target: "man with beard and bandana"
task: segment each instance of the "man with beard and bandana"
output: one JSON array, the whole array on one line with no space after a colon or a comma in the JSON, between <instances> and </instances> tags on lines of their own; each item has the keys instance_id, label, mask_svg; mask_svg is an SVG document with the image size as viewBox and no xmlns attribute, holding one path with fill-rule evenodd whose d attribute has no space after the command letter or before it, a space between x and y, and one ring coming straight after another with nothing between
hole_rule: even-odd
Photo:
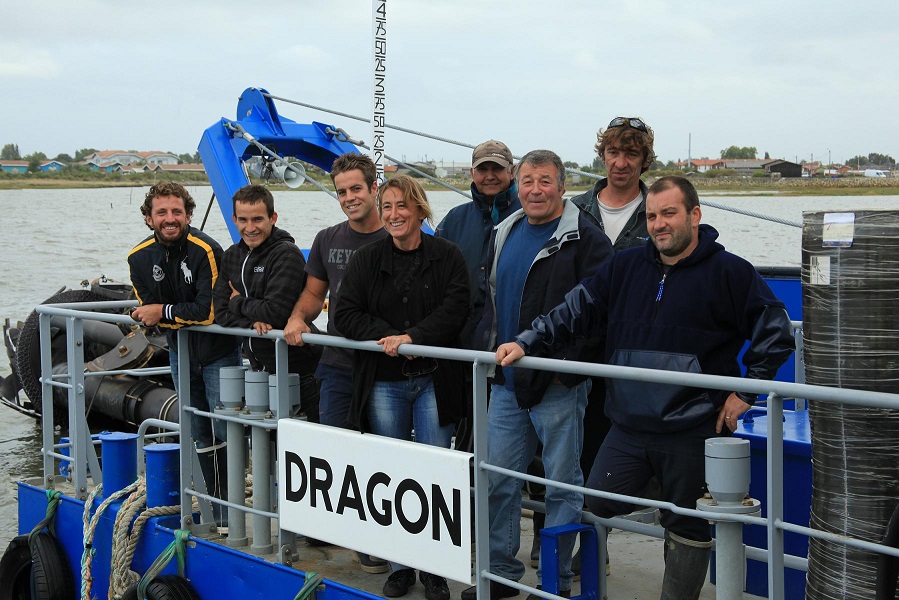
<instances>
[{"instance_id":1,"label":"man with beard and bandana","mask_svg":"<svg viewBox=\"0 0 899 600\"><path fill-rule=\"evenodd\" d=\"M177 388L179 379L178 362L177 330L185 326L214 324L213 288L217 278L222 252L221 246L209 236L190 225L195 203L188 191L180 184L164 181L151 186L140 209L146 224L154 233L132 249L128 256L132 286L140 305L131 312L132 318L148 327L159 326L166 331L173 379ZM220 406L219 369L228 366L239 366L241 362L239 338L199 332L190 332L188 337L190 350L190 407L210 413ZM193 415L191 421L191 428L198 454L200 466L208 491L217 498L223 498L227 490L225 456L225 422ZM228 512L215 503L213 509L217 524L224 525Z\"/></svg>"}]
</instances>

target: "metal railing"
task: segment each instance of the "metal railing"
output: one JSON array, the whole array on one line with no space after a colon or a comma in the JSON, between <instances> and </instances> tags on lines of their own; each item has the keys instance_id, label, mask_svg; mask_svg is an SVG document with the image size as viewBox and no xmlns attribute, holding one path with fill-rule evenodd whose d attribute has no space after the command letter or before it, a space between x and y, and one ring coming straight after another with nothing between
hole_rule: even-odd
<instances>
[{"instance_id":1,"label":"metal railing","mask_svg":"<svg viewBox=\"0 0 899 600\"><path fill-rule=\"evenodd\" d=\"M532 482L581 491L586 495L668 510L681 515L761 526L767 529L767 549L747 548L747 558L768 559L768 596L778 600L784 599L784 567L803 568L808 564L803 557L784 556L784 531L788 531L868 551L899 557L899 549L830 533L785 521L783 499L783 399L793 398L899 410L899 395L774 381L747 380L739 378L526 357L515 363L518 367L607 378L618 378L755 394L767 396L767 497L762 500L767 509L767 517L717 514L679 507L669 503L587 489L503 469L486 462L487 416L487 370L496 363L493 353L407 344L400 347L401 354L470 362L473 370L476 552L475 569L480 597L489 598L489 581L499 581L529 592L538 591L489 573L487 489L487 475L490 471ZM70 460L70 469L77 496L87 498L88 467L95 485L102 482L102 475L85 416L84 378L108 373L84 373L83 319L135 325L130 316L88 312L92 310L133 307L134 301L46 305L36 307L40 320L44 482L48 488L54 485L54 460ZM253 330L225 328L215 325L191 329L227 335L263 337L274 341L276 350L278 414L289 415L287 375L287 345L280 329L260 336ZM192 526L190 495L258 515L261 511L204 495L191 487L189 479L193 439L190 426L180 426L182 483L182 520L184 526ZM54 442L53 387L67 389L70 433L69 456L62 455ZM52 375L50 336L50 316L65 316L68 369L66 374ZM360 342L319 334L303 334L305 343L381 353L381 348L375 341ZM658 536L658 528L620 518L604 519L590 515L587 519L604 530L606 526ZM180 372L188 372L187 328L178 331ZM189 377L180 378L177 392L180 398L189 397ZM193 409L181 406L181 423L189 423ZM277 425L267 421L257 426L272 428ZM223 418L215 413L203 413L211 418ZM283 531L285 541L292 534ZM267 517L278 517L272 513L263 513Z\"/></svg>"}]
</instances>

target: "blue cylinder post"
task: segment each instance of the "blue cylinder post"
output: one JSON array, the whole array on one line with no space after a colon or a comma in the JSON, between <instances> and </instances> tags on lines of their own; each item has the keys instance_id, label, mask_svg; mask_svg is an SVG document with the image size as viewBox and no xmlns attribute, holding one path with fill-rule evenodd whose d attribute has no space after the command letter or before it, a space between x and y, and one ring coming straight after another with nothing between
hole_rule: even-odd
<instances>
[{"instance_id":1,"label":"blue cylinder post","mask_svg":"<svg viewBox=\"0 0 899 600\"><path fill-rule=\"evenodd\" d=\"M147 508L175 506L179 505L179 455L180 445L175 443L159 443L145 446L146 464L146 474Z\"/></svg>"},{"instance_id":2,"label":"blue cylinder post","mask_svg":"<svg viewBox=\"0 0 899 600\"><path fill-rule=\"evenodd\" d=\"M114 432L100 434L102 458L103 488L103 497L106 498L134 483L137 479L137 445L138 435L133 433Z\"/></svg>"}]
</instances>

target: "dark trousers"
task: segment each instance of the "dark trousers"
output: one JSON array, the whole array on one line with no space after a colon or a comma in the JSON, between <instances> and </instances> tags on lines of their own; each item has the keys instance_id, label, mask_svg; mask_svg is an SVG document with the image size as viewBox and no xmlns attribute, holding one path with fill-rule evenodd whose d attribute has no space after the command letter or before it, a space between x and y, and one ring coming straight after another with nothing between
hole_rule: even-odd
<instances>
[{"instance_id":1,"label":"dark trousers","mask_svg":"<svg viewBox=\"0 0 899 600\"><path fill-rule=\"evenodd\" d=\"M671 502L680 507L695 509L697 500L705 493L704 443L707 438L714 437L715 418L711 418L694 428L670 433L649 433L627 430L613 424L600 449L585 487L597 490L633 496L640 496L650 478L655 476L660 484L661 500ZM665 529L685 538L698 541L710 541L710 526L706 520L678 515L662 509L660 522ZM587 505L595 515L606 518L632 512L636 507L631 504L587 496Z\"/></svg>"},{"instance_id":2,"label":"dark trousers","mask_svg":"<svg viewBox=\"0 0 899 600\"><path fill-rule=\"evenodd\" d=\"M606 390L603 378L592 378L592 387L588 395L588 401L584 418L584 442L580 462L584 480L587 481L596 457L603 442L611 427L611 422L604 412Z\"/></svg>"}]
</instances>

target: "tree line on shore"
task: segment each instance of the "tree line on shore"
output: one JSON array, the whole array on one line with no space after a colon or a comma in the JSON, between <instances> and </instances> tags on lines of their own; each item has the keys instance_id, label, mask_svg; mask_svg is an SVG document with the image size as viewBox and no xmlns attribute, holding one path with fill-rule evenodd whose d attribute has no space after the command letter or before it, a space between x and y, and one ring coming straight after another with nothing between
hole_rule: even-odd
<instances>
[{"instance_id":1,"label":"tree line on shore","mask_svg":"<svg viewBox=\"0 0 899 600\"><path fill-rule=\"evenodd\" d=\"M85 180L100 179L109 181L110 177L134 182L153 181L158 178L155 173L110 173L93 170L82 163L83 159L99 150L92 148L83 148L76 150L74 156L62 152L51 159L45 153L38 151L22 156L16 143L7 143L0 150L0 160L28 160L28 172L41 178ZM892 169L897 163L890 155L873 152L866 156L862 155L855 156L842 163L854 168L869 166ZM720 151L721 160L742 159L758 159L757 147L733 145ZM667 171L674 173L681 173L690 168L681 161L655 159L649 170L660 176ZM599 175L606 175L605 167L597 155L591 164L580 165L573 161L566 161L564 166ZM177 180L184 182L202 182L207 181L205 173L178 173ZM736 172L729 169L710 169L702 175L711 178L732 177ZM50 172L42 172L39 166L49 160L55 160L66 165L62 170ZM199 152L192 155L187 153L177 154L180 164L201 164ZM304 163L308 174L318 179L327 179L327 174L316 167ZM768 176L764 171L752 174L757 177ZM764 159L770 158L769 152L764 152ZM708 160L706 156L699 160ZM800 164L807 163L803 159ZM413 172L412 176L419 176Z\"/></svg>"}]
</instances>

